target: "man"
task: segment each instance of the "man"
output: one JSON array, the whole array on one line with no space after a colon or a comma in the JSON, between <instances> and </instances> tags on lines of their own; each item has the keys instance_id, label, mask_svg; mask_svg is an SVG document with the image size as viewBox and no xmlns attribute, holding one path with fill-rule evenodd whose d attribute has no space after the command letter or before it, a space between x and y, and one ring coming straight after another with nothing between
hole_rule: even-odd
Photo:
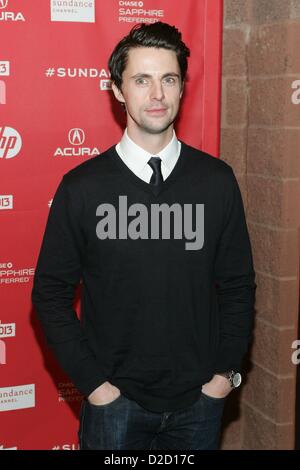
<instances>
[{"instance_id":1,"label":"man","mask_svg":"<svg viewBox=\"0 0 300 470\"><path fill-rule=\"evenodd\" d=\"M127 127L120 142L100 155L78 166L64 175L53 200L37 266L32 297L49 343L61 365L84 396L81 412L79 435L81 449L217 449L224 403L231 390L241 382L241 364L252 334L255 285L251 250L241 195L231 167L225 162L178 141L173 126L183 93L189 52L176 28L160 22L149 25L138 25L116 46L109 61L114 95L124 108L127 116ZM82 278L81 317L80 322L73 308L75 288Z\"/></svg>"}]
</instances>

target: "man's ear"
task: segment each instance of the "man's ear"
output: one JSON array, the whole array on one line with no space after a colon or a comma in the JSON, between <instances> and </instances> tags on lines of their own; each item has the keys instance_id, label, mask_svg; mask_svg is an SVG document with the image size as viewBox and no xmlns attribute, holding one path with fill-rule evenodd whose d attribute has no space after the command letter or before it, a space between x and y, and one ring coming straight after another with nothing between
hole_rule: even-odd
<instances>
[{"instance_id":1,"label":"man's ear","mask_svg":"<svg viewBox=\"0 0 300 470\"><path fill-rule=\"evenodd\" d=\"M116 85L113 81L112 83L112 89L115 96L118 101L122 103L125 103L125 100L121 91Z\"/></svg>"}]
</instances>

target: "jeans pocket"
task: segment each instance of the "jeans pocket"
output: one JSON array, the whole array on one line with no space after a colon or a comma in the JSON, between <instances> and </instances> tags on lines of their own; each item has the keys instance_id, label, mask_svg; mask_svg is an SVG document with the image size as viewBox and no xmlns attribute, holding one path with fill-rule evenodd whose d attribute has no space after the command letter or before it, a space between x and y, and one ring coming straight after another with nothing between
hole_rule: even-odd
<instances>
[{"instance_id":1,"label":"jeans pocket","mask_svg":"<svg viewBox=\"0 0 300 470\"><path fill-rule=\"evenodd\" d=\"M226 399L228 397L220 397L222 398L217 397L213 397L206 394L202 392L201 391L201 395L204 399L213 403L213 402L218 403L218 402L223 403Z\"/></svg>"},{"instance_id":2,"label":"jeans pocket","mask_svg":"<svg viewBox=\"0 0 300 470\"><path fill-rule=\"evenodd\" d=\"M110 402L103 404L93 404L88 401L87 402L90 407L96 409L100 409L107 408L114 405L115 404L120 401L123 397L122 392L117 398Z\"/></svg>"}]
</instances>

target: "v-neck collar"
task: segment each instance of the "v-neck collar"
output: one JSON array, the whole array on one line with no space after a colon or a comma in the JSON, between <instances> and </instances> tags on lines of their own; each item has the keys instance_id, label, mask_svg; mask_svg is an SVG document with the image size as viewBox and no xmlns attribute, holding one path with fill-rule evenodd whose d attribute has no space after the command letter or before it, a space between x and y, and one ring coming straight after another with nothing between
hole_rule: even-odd
<instances>
[{"instance_id":1,"label":"v-neck collar","mask_svg":"<svg viewBox=\"0 0 300 470\"><path fill-rule=\"evenodd\" d=\"M186 159L184 155L185 144L181 140L181 150L179 156L175 165L172 171L168 177L162 182L160 186L156 187L146 182L133 173L123 161L116 151L115 146L110 147L107 151L112 158L113 163L121 170L124 175L131 180L134 184L138 186L142 189L157 196L169 186L173 182L183 169Z\"/></svg>"}]
</instances>

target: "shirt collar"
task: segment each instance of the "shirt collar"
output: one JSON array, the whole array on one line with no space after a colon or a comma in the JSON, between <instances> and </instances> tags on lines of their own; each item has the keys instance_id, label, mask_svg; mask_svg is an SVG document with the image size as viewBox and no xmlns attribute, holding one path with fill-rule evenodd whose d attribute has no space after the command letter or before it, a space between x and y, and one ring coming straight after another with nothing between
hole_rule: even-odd
<instances>
[{"instance_id":1,"label":"shirt collar","mask_svg":"<svg viewBox=\"0 0 300 470\"><path fill-rule=\"evenodd\" d=\"M126 128L119 144L122 153L126 161L127 165L131 168L135 168L137 172L141 172L148 162L150 158L155 155L148 152L134 142L128 135L127 128ZM173 128L173 136L169 143L158 153L154 156L159 156L163 163L171 172L174 166L174 159L176 160L178 154L179 146L179 142L176 136L175 130Z\"/></svg>"}]
</instances>

